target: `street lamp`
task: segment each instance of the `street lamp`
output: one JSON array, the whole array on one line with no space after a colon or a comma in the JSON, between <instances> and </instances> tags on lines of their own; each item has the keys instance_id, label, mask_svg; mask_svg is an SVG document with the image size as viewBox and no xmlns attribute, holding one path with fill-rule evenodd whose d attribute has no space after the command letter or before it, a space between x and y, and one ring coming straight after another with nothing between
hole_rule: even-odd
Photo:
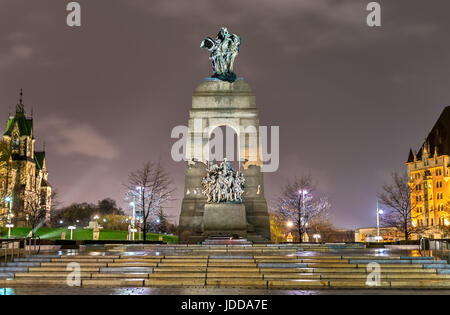
<instances>
[{"instance_id":1,"label":"street lamp","mask_svg":"<svg viewBox=\"0 0 450 315\"><path fill-rule=\"evenodd\" d=\"M314 238L316 243L318 242L318 241L321 237L321 235L319 234L314 234L313 237Z\"/></svg>"},{"instance_id":2,"label":"street lamp","mask_svg":"<svg viewBox=\"0 0 450 315\"><path fill-rule=\"evenodd\" d=\"M132 206L133 212L132 210L132 214L131 225L133 229L135 226L136 210L136 205L135 201L133 201L128 204L131 206ZM135 196L133 194L133 200L135 200Z\"/></svg>"},{"instance_id":3,"label":"street lamp","mask_svg":"<svg viewBox=\"0 0 450 315\"><path fill-rule=\"evenodd\" d=\"M9 212L7 216L7 223L11 225L11 220L14 216L12 212L12 200L13 200L12 196L6 196L4 199L5 202L8 202L9 208Z\"/></svg>"},{"instance_id":4,"label":"street lamp","mask_svg":"<svg viewBox=\"0 0 450 315\"><path fill-rule=\"evenodd\" d=\"M70 231L70 237L71 241L73 237L73 230L77 229L76 228L75 226L69 226L68 228Z\"/></svg>"},{"instance_id":5,"label":"street lamp","mask_svg":"<svg viewBox=\"0 0 450 315\"><path fill-rule=\"evenodd\" d=\"M15 227L14 226L14 224L9 223L5 225L8 229L8 238L12 237L11 236L11 228Z\"/></svg>"},{"instance_id":6,"label":"street lamp","mask_svg":"<svg viewBox=\"0 0 450 315\"><path fill-rule=\"evenodd\" d=\"M376 207L377 215L377 238L375 238L379 241L381 239L380 234L380 215L381 215L385 212L381 209L379 209L379 204L377 199L377 209Z\"/></svg>"}]
</instances>

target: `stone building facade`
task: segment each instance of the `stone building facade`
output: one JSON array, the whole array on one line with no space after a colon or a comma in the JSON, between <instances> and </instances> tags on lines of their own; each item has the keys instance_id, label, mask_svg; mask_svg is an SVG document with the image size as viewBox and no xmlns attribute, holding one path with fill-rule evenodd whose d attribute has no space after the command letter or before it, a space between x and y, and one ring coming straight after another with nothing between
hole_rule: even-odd
<instances>
[{"instance_id":1,"label":"stone building facade","mask_svg":"<svg viewBox=\"0 0 450 315\"><path fill-rule=\"evenodd\" d=\"M408 160L406 164L407 170L408 181L411 191L411 220L412 228L420 231L423 236L435 238L444 238L448 233L448 229L450 225L450 198L450 105L443 111L421 147L416 153L410 150Z\"/></svg>"},{"instance_id":2,"label":"stone building facade","mask_svg":"<svg viewBox=\"0 0 450 315\"><path fill-rule=\"evenodd\" d=\"M1 198L0 207L0 225L4 225L9 222L15 224L15 226L26 226L31 216L35 216L37 211L41 213L45 212L45 217L49 220L51 204L51 195L52 189L48 181L48 173L46 163L45 151L35 151L35 140L33 126L33 118L26 116L21 94L21 98L16 107L16 111L14 115L9 117L3 137L2 149L3 155L2 162L0 165L0 194Z\"/></svg>"}]
</instances>

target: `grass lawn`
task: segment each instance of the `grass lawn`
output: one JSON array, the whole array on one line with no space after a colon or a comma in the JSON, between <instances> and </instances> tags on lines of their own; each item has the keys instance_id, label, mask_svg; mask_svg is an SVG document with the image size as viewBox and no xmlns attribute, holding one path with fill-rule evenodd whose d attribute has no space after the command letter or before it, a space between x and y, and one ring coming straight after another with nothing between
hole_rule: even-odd
<instances>
[{"instance_id":1,"label":"grass lawn","mask_svg":"<svg viewBox=\"0 0 450 315\"><path fill-rule=\"evenodd\" d=\"M66 232L66 240L70 240L70 230L63 228L39 228L36 233L41 239L60 240L62 232ZM100 240L127 240L128 231L114 230L105 230L101 229L99 236ZM73 231L73 240L93 240L93 231L84 229L77 229ZM19 227L20 228L13 228L11 231L11 237L18 237L16 238L24 237L28 235L31 229ZM163 235L163 241L169 243L178 243L178 236L173 236ZM147 240L153 241L157 241L160 235L151 233L147 233ZM2 233L0 238L7 238L7 229L2 229ZM138 235L139 234L135 233L135 240L138 240Z\"/></svg>"}]
</instances>

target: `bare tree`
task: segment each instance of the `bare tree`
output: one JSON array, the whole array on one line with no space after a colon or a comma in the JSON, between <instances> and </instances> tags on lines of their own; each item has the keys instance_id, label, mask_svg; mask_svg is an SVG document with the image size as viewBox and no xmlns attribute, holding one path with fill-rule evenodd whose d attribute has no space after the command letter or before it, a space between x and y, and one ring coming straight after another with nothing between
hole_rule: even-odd
<instances>
[{"instance_id":1,"label":"bare tree","mask_svg":"<svg viewBox=\"0 0 450 315\"><path fill-rule=\"evenodd\" d=\"M323 197L319 198L314 195L315 190L315 186L312 181L312 177L308 175L295 179L293 183L288 182L285 187L279 200L275 211L279 212L284 218L292 223L298 234L299 238L299 242L302 242L304 234L308 232L315 224L318 224L326 220L330 206L327 198Z\"/></svg>"},{"instance_id":2,"label":"bare tree","mask_svg":"<svg viewBox=\"0 0 450 315\"><path fill-rule=\"evenodd\" d=\"M24 210L18 212L16 220L27 224L27 226L31 227L31 236L34 236L36 230L40 227L45 224L47 220L47 216L49 213L49 209L46 208L46 201L42 199L47 198L47 196L42 196L39 192L31 191L27 191L24 195Z\"/></svg>"},{"instance_id":3,"label":"bare tree","mask_svg":"<svg viewBox=\"0 0 450 315\"><path fill-rule=\"evenodd\" d=\"M450 202L447 202L444 207L440 210L441 212L440 218L441 217L439 224L439 228L441 231L443 235L443 236L448 238L450 235Z\"/></svg>"},{"instance_id":4,"label":"bare tree","mask_svg":"<svg viewBox=\"0 0 450 315\"><path fill-rule=\"evenodd\" d=\"M394 172L391 174L392 179L392 183L383 185L382 192L377 195L382 204L387 207L386 212L381 216L381 221L384 226L388 226L395 227L405 235L405 240L409 240L411 233L417 233L419 234L427 228L416 223L414 227L411 222L413 221L417 222L417 203L415 199L411 197L411 189L408 183L407 175Z\"/></svg>"},{"instance_id":5,"label":"bare tree","mask_svg":"<svg viewBox=\"0 0 450 315\"><path fill-rule=\"evenodd\" d=\"M174 191L172 187L172 181L159 162L155 164L147 161L142 168L130 174L128 180L127 188L128 190L127 195L132 197L134 200L136 209L141 211L143 224L142 225L144 242L146 240L147 226L148 219L157 216L160 210L167 202L171 200L171 196Z\"/></svg>"},{"instance_id":6,"label":"bare tree","mask_svg":"<svg viewBox=\"0 0 450 315\"><path fill-rule=\"evenodd\" d=\"M12 197L8 193L9 178L11 169L11 154L10 147L6 141L0 139L0 199L1 197L0 204L0 222L7 219L8 212L9 202L6 201L6 197Z\"/></svg>"}]
</instances>

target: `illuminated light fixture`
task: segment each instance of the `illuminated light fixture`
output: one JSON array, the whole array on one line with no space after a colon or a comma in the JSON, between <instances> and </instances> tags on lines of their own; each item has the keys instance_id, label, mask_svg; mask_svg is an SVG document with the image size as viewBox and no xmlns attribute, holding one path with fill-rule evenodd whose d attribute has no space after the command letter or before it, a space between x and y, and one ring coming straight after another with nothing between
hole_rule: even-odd
<instances>
[{"instance_id":1,"label":"illuminated light fixture","mask_svg":"<svg viewBox=\"0 0 450 315\"><path fill-rule=\"evenodd\" d=\"M94 217L94 220L98 220L99 218L98 214L97 216L96 214Z\"/></svg>"},{"instance_id":2,"label":"illuminated light fixture","mask_svg":"<svg viewBox=\"0 0 450 315\"><path fill-rule=\"evenodd\" d=\"M381 209L379 209L378 212L379 214L383 214L385 212Z\"/></svg>"},{"instance_id":3,"label":"illuminated light fixture","mask_svg":"<svg viewBox=\"0 0 450 315\"><path fill-rule=\"evenodd\" d=\"M9 196L8 196L4 198L5 202L10 202L11 201L11 197Z\"/></svg>"},{"instance_id":4,"label":"illuminated light fixture","mask_svg":"<svg viewBox=\"0 0 450 315\"><path fill-rule=\"evenodd\" d=\"M289 221L285 224L289 227L292 227L294 225L292 221Z\"/></svg>"},{"instance_id":5,"label":"illuminated light fixture","mask_svg":"<svg viewBox=\"0 0 450 315\"><path fill-rule=\"evenodd\" d=\"M445 226L449 226L450 225L450 221L448 219L444 219L444 224Z\"/></svg>"},{"instance_id":6,"label":"illuminated light fixture","mask_svg":"<svg viewBox=\"0 0 450 315\"><path fill-rule=\"evenodd\" d=\"M412 221L412 226L414 227L418 226L417 225L416 221Z\"/></svg>"},{"instance_id":7,"label":"illuminated light fixture","mask_svg":"<svg viewBox=\"0 0 450 315\"><path fill-rule=\"evenodd\" d=\"M134 202L130 202L129 204L130 206L134 206L136 204Z\"/></svg>"},{"instance_id":8,"label":"illuminated light fixture","mask_svg":"<svg viewBox=\"0 0 450 315\"><path fill-rule=\"evenodd\" d=\"M376 236L374 239L378 241L384 240L383 239L383 237L381 236Z\"/></svg>"},{"instance_id":9,"label":"illuminated light fixture","mask_svg":"<svg viewBox=\"0 0 450 315\"><path fill-rule=\"evenodd\" d=\"M14 224L6 224L5 227L9 228L13 228L14 226Z\"/></svg>"}]
</instances>

